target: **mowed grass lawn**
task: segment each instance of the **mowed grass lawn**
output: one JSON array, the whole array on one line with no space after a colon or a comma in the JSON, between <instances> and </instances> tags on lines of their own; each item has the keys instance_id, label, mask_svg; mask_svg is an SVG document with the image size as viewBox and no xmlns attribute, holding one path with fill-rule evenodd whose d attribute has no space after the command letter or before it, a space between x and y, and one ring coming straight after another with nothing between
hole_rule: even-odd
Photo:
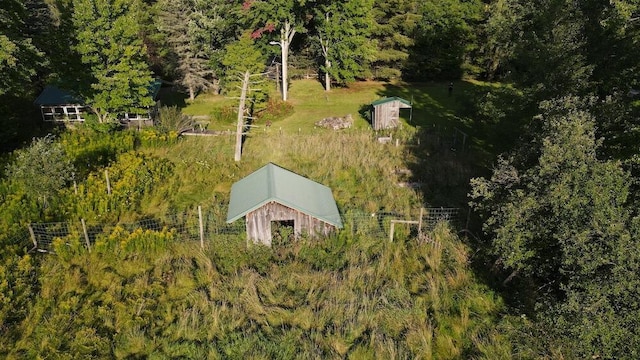
<instances>
[{"instance_id":1,"label":"mowed grass lawn","mask_svg":"<svg viewBox=\"0 0 640 360\"><path fill-rule=\"evenodd\" d=\"M448 82L440 83L415 83L395 82L391 83L368 81L352 83L348 88L334 88L329 92L325 92L320 82L313 80L295 80L290 84L289 102L294 108L294 113L283 119L273 122L271 131L298 132L306 133L317 131L314 124L325 117L340 117L351 114L354 119L354 128L366 128L371 126L366 118L369 104L376 100L387 97L398 96L412 102L413 110L401 110L401 116L405 123L412 125L429 126L438 125L447 126L456 121L455 115L460 105L460 100L468 90L479 84L463 81L454 82L454 90L451 97L448 93ZM197 116L210 116L217 108L237 106L237 100L220 95L201 94L194 100L186 103L182 113ZM233 129L234 124L227 121L218 124L214 118L208 128L217 129ZM280 99L279 93L270 93L271 98ZM263 126L258 116L256 126Z\"/></svg>"}]
</instances>

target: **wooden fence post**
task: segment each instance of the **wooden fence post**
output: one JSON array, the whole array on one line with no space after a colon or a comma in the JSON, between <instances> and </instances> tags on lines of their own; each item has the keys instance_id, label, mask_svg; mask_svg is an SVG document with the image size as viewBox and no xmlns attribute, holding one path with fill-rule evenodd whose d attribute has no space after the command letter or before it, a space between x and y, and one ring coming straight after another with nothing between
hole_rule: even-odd
<instances>
[{"instance_id":1,"label":"wooden fence post","mask_svg":"<svg viewBox=\"0 0 640 360\"><path fill-rule=\"evenodd\" d=\"M394 238L394 231L395 223L392 219L391 221L390 226L390 235L389 233L390 242L393 242Z\"/></svg>"},{"instance_id":2,"label":"wooden fence post","mask_svg":"<svg viewBox=\"0 0 640 360\"><path fill-rule=\"evenodd\" d=\"M83 227L83 232L87 248L90 253L91 251L91 250L89 238L86 226L85 220L83 219L81 219L82 229Z\"/></svg>"},{"instance_id":3,"label":"wooden fence post","mask_svg":"<svg viewBox=\"0 0 640 360\"><path fill-rule=\"evenodd\" d=\"M107 188L108 195L111 195L111 190L110 181L108 173L108 170L105 170L105 176L106 180Z\"/></svg>"},{"instance_id":4,"label":"wooden fence post","mask_svg":"<svg viewBox=\"0 0 640 360\"><path fill-rule=\"evenodd\" d=\"M37 248L38 246L34 232L32 227L30 223L28 226L28 227L32 242L34 243L34 248Z\"/></svg>"},{"instance_id":5,"label":"wooden fence post","mask_svg":"<svg viewBox=\"0 0 640 360\"><path fill-rule=\"evenodd\" d=\"M424 209L422 206L420 209L420 216L418 226L418 233L420 239L422 235L422 223L423 219Z\"/></svg>"},{"instance_id":6,"label":"wooden fence post","mask_svg":"<svg viewBox=\"0 0 640 360\"><path fill-rule=\"evenodd\" d=\"M199 228L200 238L201 248L204 249L204 231L203 222L202 211L201 206L198 206L199 224Z\"/></svg>"}]
</instances>

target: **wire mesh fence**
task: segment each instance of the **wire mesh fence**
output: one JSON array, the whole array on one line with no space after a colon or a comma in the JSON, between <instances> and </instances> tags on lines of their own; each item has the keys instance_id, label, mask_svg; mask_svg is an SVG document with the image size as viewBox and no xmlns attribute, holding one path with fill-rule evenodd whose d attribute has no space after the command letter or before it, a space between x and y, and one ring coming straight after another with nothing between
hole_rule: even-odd
<instances>
[{"instance_id":1,"label":"wire mesh fence","mask_svg":"<svg viewBox=\"0 0 640 360\"><path fill-rule=\"evenodd\" d=\"M146 218L133 222L128 223L108 224L96 222L86 222L82 219L75 221L43 223L31 223L26 233L15 240L26 242L31 241L35 250L42 252L52 252L54 240L74 237L80 240L88 246L92 246L99 239L114 233L117 229L132 232L137 230L166 231L171 231L176 234L176 238L182 241L199 241L203 244L218 240L223 236L246 236L244 219L230 224L217 212L212 211L204 212L199 208L192 211L155 218ZM460 208L444 208L427 208L405 214L390 212L369 213L356 210L347 210L342 216L343 228L339 230L353 235L370 237L380 239L388 239L392 230L394 221L402 221L406 223L419 224L421 231L428 231L433 229L439 222L446 221L456 228L464 226L463 213ZM407 236L411 236L411 231L419 230L415 229L404 230Z\"/></svg>"}]
</instances>

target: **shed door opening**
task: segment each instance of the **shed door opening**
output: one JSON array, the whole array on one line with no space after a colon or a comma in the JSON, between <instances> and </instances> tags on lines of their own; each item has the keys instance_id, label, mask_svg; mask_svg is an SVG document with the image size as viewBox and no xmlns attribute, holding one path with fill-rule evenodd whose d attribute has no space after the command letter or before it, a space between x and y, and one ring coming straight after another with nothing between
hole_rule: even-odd
<instances>
[{"instance_id":1,"label":"shed door opening","mask_svg":"<svg viewBox=\"0 0 640 360\"><path fill-rule=\"evenodd\" d=\"M272 242L274 244L278 244L295 240L295 223L293 219L289 220L279 220L271 222Z\"/></svg>"}]
</instances>

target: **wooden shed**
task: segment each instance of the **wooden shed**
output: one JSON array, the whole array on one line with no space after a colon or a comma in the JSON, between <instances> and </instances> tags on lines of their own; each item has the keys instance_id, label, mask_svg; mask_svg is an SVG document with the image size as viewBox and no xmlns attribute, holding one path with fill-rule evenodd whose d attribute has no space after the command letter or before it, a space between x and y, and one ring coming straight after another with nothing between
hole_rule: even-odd
<instances>
[{"instance_id":1,"label":"wooden shed","mask_svg":"<svg viewBox=\"0 0 640 360\"><path fill-rule=\"evenodd\" d=\"M330 188L271 163L269 163L237 182L233 184L227 218L227 224L246 216L246 228L248 240L270 246L272 242L272 223L277 222L291 226L296 236L305 235L312 237L329 234L342 227L341 219Z\"/></svg>"},{"instance_id":2,"label":"wooden shed","mask_svg":"<svg viewBox=\"0 0 640 360\"><path fill-rule=\"evenodd\" d=\"M392 128L396 128L399 125L400 109L411 109L412 107L410 102L404 99L397 97L390 97L375 101L371 105L371 117L372 125L374 130L380 130Z\"/></svg>"}]
</instances>

